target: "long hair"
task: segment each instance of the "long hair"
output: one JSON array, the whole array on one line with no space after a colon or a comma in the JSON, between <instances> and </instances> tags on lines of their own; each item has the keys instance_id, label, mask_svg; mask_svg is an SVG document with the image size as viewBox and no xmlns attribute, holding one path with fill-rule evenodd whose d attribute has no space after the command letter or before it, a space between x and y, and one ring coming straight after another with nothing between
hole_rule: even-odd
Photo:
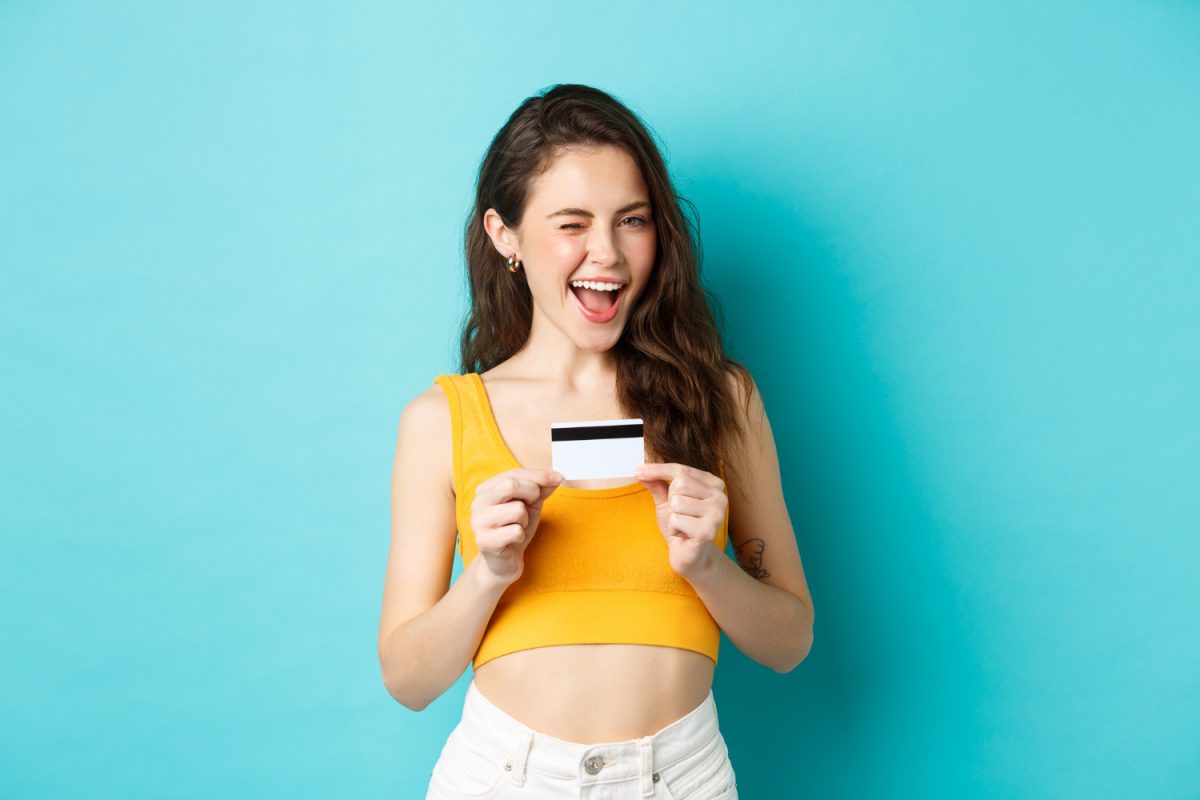
<instances>
[{"instance_id":1,"label":"long hair","mask_svg":"<svg viewBox=\"0 0 1200 800\"><path fill-rule=\"evenodd\" d=\"M740 433L728 374L740 380L748 409L752 382L747 368L725 355L718 326L720 303L700 283L701 248L694 206L676 193L659 149L644 123L622 103L601 90L578 84L558 84L524 100L494 137L480 165L473 210L466 226L465 247L471 302L461 338L461 371L483 372L512 357L524 344L531 331L533 305L524 270L511 274L483 227L483 214L492 207L510 229L521 224L532 181L548 167L563 147L613 145L625 151L637 165L649 192L657 238L656 258L648 280L614 349L617 398L624 415L643 418L646 446L655 461L682 463L717 474L731 450L726 444Z\"/></svg>"}]
</instances>

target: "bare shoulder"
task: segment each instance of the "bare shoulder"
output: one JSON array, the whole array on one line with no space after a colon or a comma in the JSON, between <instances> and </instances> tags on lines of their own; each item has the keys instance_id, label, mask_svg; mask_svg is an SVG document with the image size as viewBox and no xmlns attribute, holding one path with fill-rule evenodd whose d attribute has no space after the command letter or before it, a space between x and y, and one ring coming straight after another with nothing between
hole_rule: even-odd
<instances>
[{"instance_id":1,"label":"bare shoulder","mask_svg":"<svg viewBox=\"0 0 1200 800\"><path fill-rule=\"evenodd\" d=\"M432 470L446 478L444 482L452 495L454 491L453 466L453 434L449 400L441 386L435 383L411 399L402 410L399 421L397 449L420 456L410 460L422 463L425 470Z\"/></svg>"},{"instance_id":2,"label":"bare shoulder","mask_svg":"<svg viewBox=\"0 0 1200 800\"><path fill-rule=\"evenodd\" d=\"M773 494L780 481L774 439L761 394L755 380L749 370L730 368L726 373L734 403L734 410L737 426L734 436L726 450L726 477L727 491L732 502L742 505L762 502L764 491Z\"/></svg>"},{"instance_id":3,"label":"bare shoulder","mask_svg":"<svg viewBox=\"0 0 1200 800\"><path fill-rule=\"evenodd\" d=\"M771 435L764 404L756 382L749 370L730 368L725 373L734 402L734 411L737 422L737 434L728 449L730 468L745 471L747 457L753 450L760 450L767 445Z\"/></svg>"},{"instance_id":4,"label":"bare shoulder","mask_svg":"<svg viewBox=\"0 0 1200 800\"><path fill-rule=\"evenodd\" d=\"M409 400L402 411L401 416L401 424L418 425L424 427L442 425L449 431L451 422L451 416L449 411L448 398L440 384L435 383Z\"/></svg>"},{"instance_id":5,"label":"bare shoulder","mask_svg":"<svg viewBox=\"0 0 1200 800\"><path fill-rule=\"evenodd\" d=\"M794 531L786 505L775 439L757 384L749 374L731 371L730 378L742 431L730 447L726 486L730 501L729 536L737 562L752 577L793 594L811 604L811 599L804 575Z\"/></svg>"},{"instance_id":6,"label":"bare shoulder","mask_svg":"<svg viewBox=\"0 0 1200 800\"><path fill-rule=\"evenodd\" d=\"M452 458L452 421L447 400L441 388L435 384L411 399L400 413L391 484L391 543L386 570L380 628L380 645L398 625L433 606L447 591L452 573L456 532Z\"/></svg>"}]
</instances>

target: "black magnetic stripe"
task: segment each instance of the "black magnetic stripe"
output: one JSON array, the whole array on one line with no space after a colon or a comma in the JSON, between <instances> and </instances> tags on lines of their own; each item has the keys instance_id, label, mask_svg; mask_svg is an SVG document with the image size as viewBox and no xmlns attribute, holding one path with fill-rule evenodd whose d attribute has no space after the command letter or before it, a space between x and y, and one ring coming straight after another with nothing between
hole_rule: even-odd
<instances>
[{"instance_id":1,"label":"black magnetic stripe","mask_svg":"<svg viewBox=\"0 0 1200 800\"><path fill-rule=\"evenodd\" d=\"M608 439L634 438L643 436L643 423L632 423L630 424L595 426L587 426L571 428L551 428L552 441L574 441Z\"/></svg>"}]
</instances>

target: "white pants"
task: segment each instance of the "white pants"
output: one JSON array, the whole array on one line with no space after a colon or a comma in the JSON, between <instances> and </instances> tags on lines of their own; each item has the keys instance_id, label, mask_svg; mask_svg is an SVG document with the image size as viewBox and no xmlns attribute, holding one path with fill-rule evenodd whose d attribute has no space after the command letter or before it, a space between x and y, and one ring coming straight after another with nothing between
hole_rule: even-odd
<instances>
[{"instance_id":1,"label":"white pants","mask_svg":"<svg viewBox=\"0 0 1200 800\"><path fill-rule=\"evenodd\" d=\"M719 730L715 702L711 691L699 707L652 735L626 741L590 745L562 740L537 732L507 714L484 697L472 680L468 687L462 718L450 735L432 772L426 800L475 800L496 798L534 800L568 798L575 800L737 800L735 777L724 739Z\"/></svg>"}]
</instances>

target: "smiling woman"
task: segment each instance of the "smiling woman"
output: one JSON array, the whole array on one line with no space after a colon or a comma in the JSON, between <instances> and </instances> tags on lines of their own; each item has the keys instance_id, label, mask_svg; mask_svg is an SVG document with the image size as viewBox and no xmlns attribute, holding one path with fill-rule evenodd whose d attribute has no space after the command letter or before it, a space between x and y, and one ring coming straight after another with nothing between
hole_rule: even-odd
<instances>
[{"instance_id":1,"label":"smiling woman","mask_svg":"<svg viewBox=\"0 0 1200 800\"><path fill-rule=\"evenodd\" d=\"M604 323L611 321L615 316L626 285L598 280L578 280L570 283L572 293L579 303L579 311L591 322Z\"/></svg>"},{"instance_id":2,"label":"smiling woman","mask_svg":"<svg viewBox=\"0 0 1200 800\"><path fill-rule=\"evenodd\" d=\"M642 122L614 97L591 87L562 84L524 101L494 138L483 160L465 242L472 303L461 341L462 374L442 375L401 414L393 476L393 527L379 637L384 684L400 703L419 710L452 685L470 661L475 668L462 715L430 774L428 798L509 797L580 798L595 786L611 797L708 800L738 796L711 689L721 632L754 660L783 673L804 659L812 642L812 605L783 498L773 438L756 385L746 369L726 355L699 274L697 230L672 186L660 152ZM633 475L573 482L549 469L551 423L635 417L644 421L646 463ZM450 586L456 537L465 569ZM729 546L746 560L739 565L726 553Z\"/></svg>"},{"instance_id":3,"label":"smiling woman","mask_svg":"<svg viewBox=\"0 0 1200 800\"><path fill-rule=\"evenodd\" d=\"M563 285L575 301L565 310L595 325L615 324L588 335L612 342L620 335L623 320L617 320L625 293L633 286L634 297L647 280L656 252L655 231L647 199L636 199L610 211L609 207L627 197L647 197L647 191L639 169L623 149L610 145L563 147L554 162L533 181L524 218L538 223L519 226L508 224L493 207L483 212L483 225L497 252L520 251L525 265L526 279L534 299L533 328L540 322L536 309L547 307L538 301L541 293ZM562 207L545 213L546 208L554 209L560 199L589 199L588 208Z\"/></svg>"}]
</instances>

